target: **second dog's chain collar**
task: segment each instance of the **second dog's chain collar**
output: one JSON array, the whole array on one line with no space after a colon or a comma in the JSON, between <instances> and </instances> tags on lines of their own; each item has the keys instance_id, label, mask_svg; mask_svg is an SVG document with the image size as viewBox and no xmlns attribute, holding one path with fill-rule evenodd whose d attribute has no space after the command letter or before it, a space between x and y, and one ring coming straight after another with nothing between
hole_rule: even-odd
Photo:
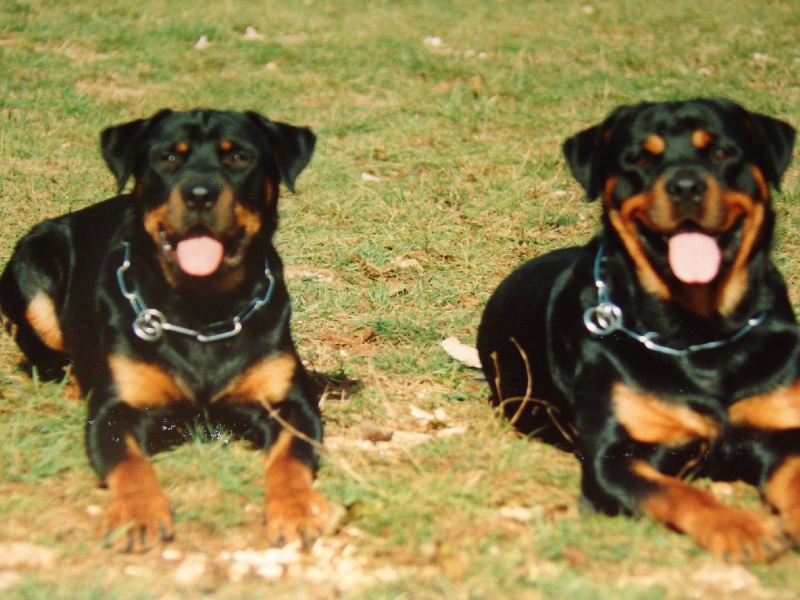
<instances>
[{"instance_id":1,"label":"second dog's chain collar","mask_svg":"<svg viewBox=\"0 0 800 600\"><path fill-rule=\"evenodd\" d=\"M136 315L131 327L137 336L144 341L153 342L161 338L165 331L193 337L200 342L206 343L234 337L242 331L244 322L250 318L257 310L268 303L273 293L275 281L267 261L265 260L265 276L268 282L267 288L264 294L251 300L247 306L230 320L213 323L198 330L182 327L168 322L164 313L156 309L147 307L134 283L133 289L129 288L125 281L125 273L131 267L130 256L130 246L128 242L122 241L125 252L122 264L117 270L117 278L120 290L124 297L128 300Z\"/></svg>"},{"instance_id":2,"label":"second dog's chain collar","mask_svg":"<svg viewBox=\"0 0 800 600\"><path fill-rule=\"evenodd\" d=\"M657 332L651 332L640 334L633 331L623 325L623 310L611 301L607 285L601 278L601 268L603 260L603 248L600 244L594 265L594 278L598 293L598 305L587 308L583 315L583 321L589 332L597 336L605 336L618 331L643 344L647 349L673 356L684 357L698 351L714 349L733 343L741 338L764 321L767 313L763 312L752 318L736 333L728 339L713 341L701 344L692 345L684 349L676 349L656 343L654 339L658 337Z\"/></svg>"}]
</instances>

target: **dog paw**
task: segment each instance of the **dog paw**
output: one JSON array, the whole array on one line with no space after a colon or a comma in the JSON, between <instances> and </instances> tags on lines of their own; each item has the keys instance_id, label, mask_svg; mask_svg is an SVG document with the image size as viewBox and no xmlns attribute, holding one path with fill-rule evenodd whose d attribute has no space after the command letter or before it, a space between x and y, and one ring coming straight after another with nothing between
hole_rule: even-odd
<instances>
[{"instance_id":1,"label":"dog paw","mask_svg":"<svg viewBox=\"0 0 800 600\"><path fill-rule=\"evenodd\" d=\"M326 532L332 517L332 509L326 500L315 490L310 488L268 496L265 502L266 534L267 540L271 545L280 546L296 541L300 542L303 548L309 548L320 537Z\"/></svg>"},{"instance_id":2,"label":"dog paw","mask_svg":"<svg viewBox=\"0 0 800 600\"><path fill-rule=\"evenodd\" d=\"M730 509L708 520L707 524L697 536L699 543L706 548L718 559L731 563L771 562L787 550L787 539L779 527L775 524L755 514Z\"/></svg>"},{"instance_id":3,"label":"dog paw","mask_svg":"<svg viewBox=\"0 0 800 600\"><path fill-rule=\"evenodd\" d=\"M161 541L169 541L174 538L173 519L170 502L159 489L117 496L112 503L109 512L106 538L108 545L118 551L138 553L144 552L153 547Z\"/></svg>"}]
</instances>

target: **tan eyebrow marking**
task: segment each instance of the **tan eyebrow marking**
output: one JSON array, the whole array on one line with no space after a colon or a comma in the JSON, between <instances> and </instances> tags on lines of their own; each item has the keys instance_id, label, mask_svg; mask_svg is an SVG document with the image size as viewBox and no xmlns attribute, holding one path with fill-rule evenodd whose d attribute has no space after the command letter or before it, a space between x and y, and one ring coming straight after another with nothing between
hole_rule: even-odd
<instances>
[{"instance_id":1,"label":"tan eyebrow marking","mask_svg":"<svg viewBox=\"0 0 800 600\"><path fill-rule=\"evenodd\" d=\"M660 155L664 153L666 149L666 142L662 136L654 134L644 140L641 147L646 151L655 155Z\"/></svg>"},{"instance_id":2,"label":"tan eyebrow marking","mask_svg":"<svg viewBox=\"0 0 800 600\"><path fill-rule=\"evenodd\" d=\"M713 141L714 137L711 133L707 131L702 129L698 129L692 133L691 137L691 141L694 147L698 149L703 149L707 147Z\"/></svg>"}]
</instances>

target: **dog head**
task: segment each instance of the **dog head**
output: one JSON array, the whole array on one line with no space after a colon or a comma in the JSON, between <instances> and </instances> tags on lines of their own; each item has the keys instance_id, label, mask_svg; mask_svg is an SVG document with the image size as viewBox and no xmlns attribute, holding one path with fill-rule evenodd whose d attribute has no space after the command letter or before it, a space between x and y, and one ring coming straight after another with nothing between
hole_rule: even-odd
<instances>
[{"instance_id":1,"label":"dog head","mask_svg":"<svg viewBox=\"0 0 800 600\"><path fill-rule=\"evenodd\" d=\"M134 193L137 220L155 246L167 281L175 286L211 283L218 289L230 288L242 279L247 259L255 240L269 239L277 224L278 185L282 182L291 190L299 173L307 166L314 149L315 137L310 130L272 121L257 113L202 110L179 112L164 110L147 119L138 120L106 129L100 134L103 155L122 192L130 177L135 179Z\"/></svg>"},{"instance_id":2,"label":"dog head","mask_svg":"<svg viewBox=\"0 0 800 600\"><path fill-rule=\"evenodd\" d=\"M569 167L591 200L600 195L604 204L604 218L632 261L641 284L649 292L667 300L673 300L703 317L732 314L748 290L750 262L757 251L768 247L772 224L769 185L778 188L791 157L795 131L788 123L748 111L731 101L719 99L699 99L695 100L622 106L611 113L603 123L576 134L565 142L564 151Z\"/></svg>"}]
</instances>

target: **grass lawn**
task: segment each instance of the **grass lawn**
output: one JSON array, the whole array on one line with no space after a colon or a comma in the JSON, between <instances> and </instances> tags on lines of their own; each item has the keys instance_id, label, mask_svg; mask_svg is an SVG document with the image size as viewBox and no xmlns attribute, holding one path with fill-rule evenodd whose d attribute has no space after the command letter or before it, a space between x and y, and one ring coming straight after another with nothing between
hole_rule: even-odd
<instances>
[{"instance_id":1,"label":"grass lawn","mask_svg":"<svg viewBox=\"0 0 800 600\"><path fill-rule=\"evenodd\" d=\"M159 479L176 507L176 541L142 556L115 554L101 543L108 493L99 487L83 453L84 404L64 397L63 385L33 381L18 368L20 354L6 336L0 339L0 593L5 598L531 598L793 598L800 595L800 554L789 554L770 566L734 567L716 563L689 540L647 520L599 517L578 511L578 465L572 457L518 436L486 406L487 388L477 373L455 362L438 345L450 335L472 344L482 307L499 280L525 259L558 247L588 240L596 228L599 205L584 202L559 153L564 138L597 122L617 104L718 94L800 126L800 11L795 0L761 2L686 0L656 3L645 0L285 1L158 2L9 0L0 4L0 260L4 266L16 239L35 222L112 196L114 184L98 153L98 131L107 126L151 114L163 107L255 109L277 120L312 127L319 137L316 156L298 181L298 192L281 197L282 224L277 236L294 300L294 333L305 362L332 382L324 397L327 448L318 487L343 512L339 527L308 554L266 548L260 535L261 461L248 446L232 440L193 443L153 458ZM800 309L800 161L795 160L775 201L779 220L775 255ZM746 486L699 482L733 505L758 507L758 495ZM367 441L374 430L392 434L390 442Z\"/></svg>"}]
</instances>

